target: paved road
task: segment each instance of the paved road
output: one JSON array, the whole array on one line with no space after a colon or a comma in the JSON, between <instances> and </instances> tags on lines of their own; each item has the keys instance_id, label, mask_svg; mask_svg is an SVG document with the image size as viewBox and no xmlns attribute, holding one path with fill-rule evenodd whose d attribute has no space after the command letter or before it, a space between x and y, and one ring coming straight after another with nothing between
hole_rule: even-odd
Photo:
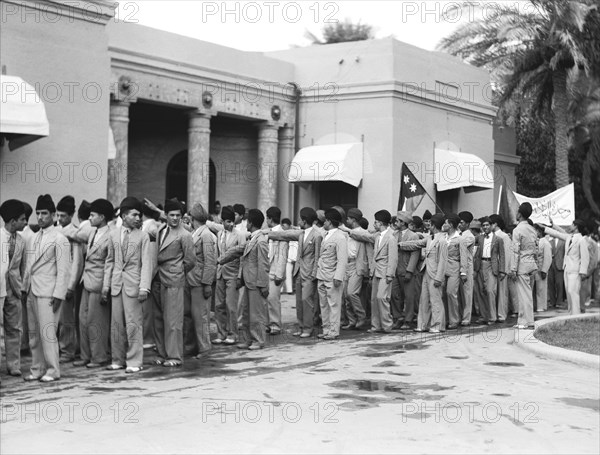
<instances>
[{"instance_id":1,"label":"paved road","mask_svg":"<svg viewBox=\"0 0 600 455\"><path fill-rule=\"evenodd\" d=\"M398 332L390 335L370 335L355 332L345 333L339 342L299 340L288 335L273 337L268 348L254 352L219 346L204 360L187 359L182 369L170 370L150 365L152 351L147 351L145 371L137 375L66 367L59 383L47 385L3 377L0 438L0 453L293 453L597 453L600 446L599 392L600 372L567 363L540 358L514 345L514 330L504 327L472 329L447 336ZM293 321L292 299L286 295L285 320ZM531 332L521 331L523 343Z\"/></svg>"}]
</instances>

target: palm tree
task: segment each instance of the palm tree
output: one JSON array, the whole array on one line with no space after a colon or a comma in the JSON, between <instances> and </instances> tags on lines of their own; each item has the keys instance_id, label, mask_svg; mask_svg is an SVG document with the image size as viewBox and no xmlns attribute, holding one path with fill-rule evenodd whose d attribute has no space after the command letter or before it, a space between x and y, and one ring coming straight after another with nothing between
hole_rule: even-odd
<instances>
[{"instance_id":1,"label":"palm tree","mask_svg":"<svg viewBox=\"0 0 600 455\"><path fill-rule=\"evenodd\" d=\"M569 129L568 108L568 79L570 71L574 68L588 69L588 63L582 51L579 37L589 12L594 9L593 0L576 1L564 0L530 0L517 6L498 3L485 4L485 17L463 24L454 32L439 43L438 49L447 51L464 59L468 62L488 69L499 93L498 100L500 118L512 121L518 104L537 115L550 109L553 114L555 136L556 186L561 187L569 184L568 157L568 133ZM469 2L455 9L474 11L475 4Z\"/></svg>"},{"instance_id":2,"label":"palm tree","mask_svg":"<svg viewBox=\"0 0 600 455\"><path fill-rule=\"evenodd\" d=\"M366 40L374 38L373 27L367 24L355 23L351 22L348 18L344 21L325 25L322 30L323 39L321 39L311 32L307 30L305 32L305 38L309 39L313 45L331 44L345 42Z\"/></svg>"}]
</instances>

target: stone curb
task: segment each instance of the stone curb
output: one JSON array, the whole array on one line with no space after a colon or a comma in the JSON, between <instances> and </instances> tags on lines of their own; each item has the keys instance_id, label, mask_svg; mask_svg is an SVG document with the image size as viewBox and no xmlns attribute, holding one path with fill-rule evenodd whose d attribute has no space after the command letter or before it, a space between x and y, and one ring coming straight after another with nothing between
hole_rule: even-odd
<instances>
[{"instance_id":1,"label":"stone curb","mask_svg":"<svg viewBox=\"0 0 600 455\"><path fill-rule=\"evenodd\" d=\"M600 356L549 345L537 339L535 334L539 328L547 324L564 324L565 321L575 319L586 319L599 318L600 314L589 314L560 316L543 320L537 321L533 332L529 330L515 330L514 339L514 344L525 350L548 358L571 362L581 366L589 368L600 369Z\"/></svg>"}]
</instances>

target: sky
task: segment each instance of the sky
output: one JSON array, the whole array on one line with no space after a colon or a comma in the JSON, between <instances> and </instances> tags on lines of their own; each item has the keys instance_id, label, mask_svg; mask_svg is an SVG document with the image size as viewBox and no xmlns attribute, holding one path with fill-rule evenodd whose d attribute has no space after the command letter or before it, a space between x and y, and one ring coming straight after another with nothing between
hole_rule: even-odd
<instances>
[{"instance_id":1,"label":"sky","mask_svg":"<svg viewBox=\"0 0 600 455\"><path fill-rule=\"evenodd\" d=\"M304 35L307 30L318 36L325 25L346 19L374 26L375 38L393 36L399 40L432 51L438 42L456 28L460 21L468 20L473 12L469 10L449 16L450 7L459 3L455 1L318 1L311 0L291 1L282 0L264 1L227 1L173 0L167 1L151 0L137 1L121 0L115 20L131 22L247 51L269 51L285 49L295 46L306 46L311 43Z\"/></svg>"}]
</instances>

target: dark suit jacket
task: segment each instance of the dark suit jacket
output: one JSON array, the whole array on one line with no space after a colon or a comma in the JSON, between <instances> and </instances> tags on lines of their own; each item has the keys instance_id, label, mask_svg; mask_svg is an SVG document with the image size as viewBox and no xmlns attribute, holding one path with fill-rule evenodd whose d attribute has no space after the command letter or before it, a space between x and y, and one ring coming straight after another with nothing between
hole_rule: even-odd
<instances>
[{"instance_id":1,"label":"dark suit jacket","mask_svg":"<svg viewBox=\"0 0 600 455\"><path fill-rule=\"evenodd\" d=\"M491 247L491 265L494 276L498 276L501 273L507 273L506 266L506 262L504 244L502 238L494 234L493 236ZM485 235L481 235L480 244L477 249L476 258L473 263L478 265L477 271L480 270L483 254L483 250Z\"/></svg>"},{"instance_id":2,"label":"dark suit jacket","mask_svg":"<svg viewBox=\"0 0 600 455\"><path fill-rule=\"evenodd\" d=\"M415 274L420 257L420 251L417 250L413 251L406 251L398 248L398 256L397 275L404 277L407 272ZM403 241L418 240L420 237L409 229L402 231L398 230L393 233L397 242Z\"/></svg>"},{"instance_id":3,"label":"dark suit jacket","mask_svg":"<svg viewBox=\"0 0 600 455\"><path fill-rule=\"evenodd\" d=\"M216 271L217 267L216 260L216 236L210 232L209 227L203 226L192 234L196 256L196 262L194 267L187 275L187 283L192 287L197 287L203 285L210 285L216 280Z\"/></svg>"},{"instance_id":4,"label":"dark suit jacket","mask_svg":"<svg viewBox=\"0 0 600 455\"><path fill-rule=\"evenodd\" d=\"M269 272L270 264L268 255L269 251L268 239L266 235L262 234L258 234L251 239L246 245L240 261L239 277L248 289L268 288L269 284Z\"/></svg>"},{"instance_id":5,"label":"dark suit jacket","mask_svg":"<svg viewBox=\"0 0 600 455\"><path fill-rule=\"evenodd\" d=\"M560 239L559 238L557 243L554 238L550 238L550 244L552 248L552 258L553 258L552 262L555 268L560 271L564 270L564 266L565 246L566 244L564 240Z\"/></svg>"},{"instance_id":6,"label":"dark suit jacket","mask_svg":"<svg viewBox=\"0 0 600 455\"><path fill-rule=\"evenodd\" d=\"M323 237L320 231L313 227L305 239L306 231L302 230L273 231L269 233L268 238L277 241L298 241L298 258L294 265L293 276L298 276L305 281L316 277L319 254Z\"/></svg>"},{"instance_id":7,"label":"dark suit jacket","mask_svg":"<svg viewBox=\"0 0 600 455\"><path fill-rule=\"evenodd\" d=\"M22 285L22 279L25 269L25 262L26 258L25 251L25 241L20 233L16 233L15 248L13 257L8 266L7 275L6 273L7 284L12 291L14 296L20 298ZM8 257L8 244L6 247Z\"/></svg>"}]
</instances>

